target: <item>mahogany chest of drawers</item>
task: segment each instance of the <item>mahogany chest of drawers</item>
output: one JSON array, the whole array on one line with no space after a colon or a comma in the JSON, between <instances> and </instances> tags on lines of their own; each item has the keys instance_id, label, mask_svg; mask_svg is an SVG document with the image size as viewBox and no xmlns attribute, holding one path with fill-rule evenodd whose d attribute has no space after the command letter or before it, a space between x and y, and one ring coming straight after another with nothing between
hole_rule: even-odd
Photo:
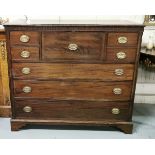
<instances>
[{"instance_id":1,"label":"mahogany chest of drawers","mask_svg":"<svg viewBox=\"0 0 155 155\"><path fill-rule=\"evenodd\" d=\"M141 39L143 31L143 26L139 25L65 25L36 25L28 25L7 25L5 26L7 33L7 43L9 70L11 97L12 109L11 130L15 131L28 124L68 125L104 126L114 126L120 129L126 133L132 133L132 114L134 97L138 62Z\"/></svg>"}]
</instances>

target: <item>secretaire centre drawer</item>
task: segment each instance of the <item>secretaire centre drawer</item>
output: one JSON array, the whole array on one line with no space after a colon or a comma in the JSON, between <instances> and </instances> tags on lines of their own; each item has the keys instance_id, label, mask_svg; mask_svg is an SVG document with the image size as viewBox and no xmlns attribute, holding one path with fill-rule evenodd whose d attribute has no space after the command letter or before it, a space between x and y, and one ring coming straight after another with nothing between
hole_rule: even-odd
<instances>
[{"instance_id":1,"label":"secretaire centre drawer","mask_svg":"<svg viewBox=\"0 0 155 155\"><path fill-rule=\"evenodd\" d=\"M42 54L43 60L47 60L47 61L55 59L62 60L97 60L102 59L102 57L104 57L105 34L102 32L44 32L43 35L42 40L43 52Z\"/></svg>"}]
</instances>

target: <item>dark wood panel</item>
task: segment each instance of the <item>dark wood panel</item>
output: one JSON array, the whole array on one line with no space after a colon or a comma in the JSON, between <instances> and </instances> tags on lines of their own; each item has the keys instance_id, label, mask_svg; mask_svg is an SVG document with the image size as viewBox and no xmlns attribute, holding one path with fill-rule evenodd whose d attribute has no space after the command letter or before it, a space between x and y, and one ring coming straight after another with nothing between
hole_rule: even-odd
<instances>
[{"instance_id":1,"label":"dark wood panel","mask_svg":"<svg viewBox=\"0 0 155 155\"><path fill-rule=\"evenodd\" d=\"M44 32L43 35L43 52L42 54L43 60L47 60L48 61L53 59L57 59L64 60L62 59L71 60L90 60L103 59L105 54L104 53L105 35L104 33L92 32ZM77 50L70 50L69 47L70 44L76 44L77 46Z\"/></svg>"},{"instance_id":2,"label":"dark wood panel","mask_svg":"<svg viewBox=\"0 0 155 155\"><path fill-rule=\"evenodd\" d=\"M16 118L39 119L51 119L76 120L88 120L86 121L93 120L107 120L105 119L127 120L129 115L129 111L128 110L129 106L129 102L86 102L70 101L64 102L66 101L60 101L40 100L16 100L14 105L16 110ZM24 112L23 109L26 105L32 108L32 112ZM119 114L112 114L112 109L114 108L119 108L120 112Z\"/></svg>"},{"instance_id":3,"label":"dark wood panel","mask_svg":"<svg viewBox=\"0 0 155 155\"><path fill-rule=\"evenodd\" d=\"M105 101L130 100L130 95L132 86L132 82L106 82L108 83L103 82L91 81L92 82L66 81L32 81L28 80L26 81L16 80L14 81L15 93L15 97L23 97L42 98L47 98L63 100L98 100ZM121 88L122 90L122 94L118 95L114 94L113 91L114 88ZM25 93L24 94L23 89L26 85L27 86L31 87L31 92L29 93Z\"/></svg>"},{"instance_id":4,"label":"dark wood panel","mask_svg":"<svg viewBox=\"0 0 155 155\"><path fill-rule=\"evenodd\" d=\"M19 47L13 47L11 48L11 52L12 60L13 60L20 61L18 60L23 61L39 61L39 48L37 47L31 47L21 46ZM21 52L24 51L28 51L29 53L29 57L25 58L21 56Z\"/></svg>"},{"instance_id":5,"label":"dark wood panel","mask_svg":"<svg viewBox=\"0 0 155 155\"><path fill-rule=\"evenodd\" d=\"M97 80L112 81L131 80L132 80L133 76L134 69L134 65L130 64L66 64L48 63L13 63L13 75L15 78L26 79L87 79L91 80L95 79ZM115 71L119 69L123 70L123 75L116 75ZM29 69L30 74L25 74L22 72L24 68Z\"/></svg>"},{"instance_id":6,"label":"dark wood panel","mask_svg":"<svg viewBox=\"0 0 155 155\"><path fill-rule=\"evenodd\" d=\"M109 33L108 36L108 42L107 46L137 46L138 40L138 33ZM121 44L118 42L118 38L121 37L126 37L127 39L127 43Z\"/></svg>"},{"instance_id":7,"label":"dark wood panel","mask_svg":"<svg viewBox=\"0 0 155 155\"><path fill-rule=\"evenodd\" d=\"M39 45L40 33L36 32L32 31L34 32L28 31L14 31L10 32L10 41L11 45ZM28 42L24 42L26 43L20 41L20 37L23 35L26 35L30 38Z\"/></svg>"},{"instance_id":8,"label":"dark wood panel","mask_svg":"<svg viewBox=\"0 0 155 155\"><path fill-rule=\"evenodd\" d=\"M104 62L119 63L134 63L136 58L137 52L137 48L107 48L107 54L106 61ZM124 52L126 54L126 58L124 59L118 59L117 57L117 53L118 53L120 52Z\"/></svg>"}]
</instances>

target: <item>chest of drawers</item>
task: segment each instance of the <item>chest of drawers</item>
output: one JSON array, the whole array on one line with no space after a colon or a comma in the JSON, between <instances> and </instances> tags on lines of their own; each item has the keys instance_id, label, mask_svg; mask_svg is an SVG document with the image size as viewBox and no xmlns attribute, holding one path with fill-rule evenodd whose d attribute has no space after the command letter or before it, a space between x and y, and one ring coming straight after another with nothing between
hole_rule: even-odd
<instances>
[{"instance_id":1,"label":"chest of drawers","mask_svg":"<svg viewBox=\"0 0 155 155\"><path fill-rule=\"evenodd\" d=\"M120 129L126 133L132 133L132 115L135 87L138 61L141 42L141 38L143 31L143 26L137 25L52 25L33 25L6 25L7 37L8 58L11 96L12 110L11 129L15 131L28 124L68 125L104 126L114 126Z\"/></svg>"}]
</instances>

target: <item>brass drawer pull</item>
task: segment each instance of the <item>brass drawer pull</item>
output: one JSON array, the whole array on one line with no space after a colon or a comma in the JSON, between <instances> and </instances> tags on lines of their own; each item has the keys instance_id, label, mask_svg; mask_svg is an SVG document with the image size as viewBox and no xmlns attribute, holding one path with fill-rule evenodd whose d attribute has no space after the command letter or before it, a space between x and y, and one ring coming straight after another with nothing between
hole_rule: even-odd
<instances>
[{"instance_id":1,"label":"brass drawer pull","mask_svg":"<svg viewBox=\"0 0 155 155\"><path fill-rule=\"evenodd\" d=\"M68 45L68 49L72 51L76 51L78 49L78 45L73 43L72 43Z\"/></svg>"},{"instance_id":2,"label":"brass drawer pull","mask_svg":"<svg viewBox=\"0 0 155 155\"><path fill-rule=\"evenodd\" d=\"M118 52L116 55L118 59L125 59L126 57L126 53L124 52Z\"/></svg>"},{"instance_id":3,"label":"brass drawer pull","mask_svg":"<svg viewBox=\"0 0 155 155\"><path fill-rule=\"evenodd\" d=\"M22 73L25 74L30 74L30 70L31 72L30 68L26 67L25 67L23 68L22 69Z\"/></svg>"},{"instance_id":4,"label":"brass drawer pull","mask_svg":"<svg viewBox=\"0 0 155 155\"><path fill-rule=\"evenodd\" d=\"M30 93L31 91L31 87L27 86L23 87L23 92L26 93Z\"/></svg>"},{"instance_id":5,"label":"brass drawer pull","mask_svg":"<svg viewBox=\"0 0 155 155\"><path fill-rule=\"evenodd\" d=\"M25 50L21 52L21 57L24 58L29 58L30 56L30 52L29 51L25 51Z\"/></svg>"},{"instance_id":6,"label":"brass drawer pull","mask_svg":"<svg viewBox=\"0 0 155 155\"><path fill-rule=\"evenodd\" d=\"M122 94L122 89L120 88L114 88L113 91L114 94L118 95Z\"/></svg>"},{"instance_id":7,"label":"brass drawer pull","mask_svg":"<svg viewBox=\"0 0 155 155\"><path fill-rule=\"evenodd\" d=\"M116 75L120 76L124 74L124 70L122 69L115 69L115 75Z\"/></svg>"},{"instance_id":8,"label":"brass drawer pull","mask_svg":"<svg viewBox=\"0 0 155 155\"><path fill-rule=\"evenodd\" d=\"M23 109L24 112L28 113L32 112L32 107L28 106L25 106Z\"/></svg>"},{"instance_id":9,"label":"brass drawer pull","mask_svg":"<svg viewBox=\"0 0 155 155\"><path fill-rule=\"evenodd\" d=\"M24 43L27 43L30 39L30 37L26 35L21 35L20 37L20 41Z\"/></svg>"},{"instance_id":10,"label":"brass drawer pull","mask_svg":"<svg viewBox=\"0 0 155 155\"><path fill-rule=\"evenodd\" d=\"M112 114L116 115L120 113L120 109L118 108L112 108Z\"/></svg>"},{"instance_id":11,"label":"brass drawer pull","mask_svg":"<svg viewBox=\"0 0 155 155\"><path fill-rule=\"evenodd\" d=\"M118 43L123 44L127 43L128 40L127 37L122 36L118 38Z\"/></svg>"}]
</instances>

